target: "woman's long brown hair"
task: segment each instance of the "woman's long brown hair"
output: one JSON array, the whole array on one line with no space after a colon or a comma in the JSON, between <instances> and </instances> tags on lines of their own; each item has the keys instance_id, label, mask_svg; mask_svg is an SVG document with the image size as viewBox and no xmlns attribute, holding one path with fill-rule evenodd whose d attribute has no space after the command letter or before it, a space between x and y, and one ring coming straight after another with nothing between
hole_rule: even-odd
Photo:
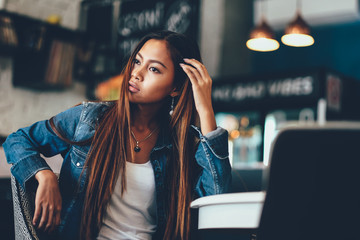
<instances>
[{"instance_id":1,"label":"woman's long brown hair","mask_svg":"<svg viewBox=\"0 0 360 240\"><path fill-rule=\"evenodd\" d=\"M179 65L186 58L194 58L201 61L199 49L196 43L183 35L167 31L162 31L145 36L139 43L133 52L123 72L123 81L120 88L120 98L103 117L95 133L86 163L87 184L80 233L80 239L95 239L103 222L103 218L118 177L121 176L121 192L126 189L126 164L127 159L126 150L129 146L134 144L130 142L131 105L128 98L128 84L133 66L134 59L141 48L149 39L166 40L175 68L175 85L180 94L177 99L173 114L170 120L167 111L160 110L161 119L169 119L168 124L171 135L172 150L168 155L166 181L168 194L167 199L167 222L164 239L188 239L190 232L190 203L192 199L195 159L194 161L195 147L195 137L189 134L190 124L196 124L198 116L195 109L192 88L190 82ZM164 103L163 109L168 109L170 105L170 97Z\"/></svg>"}]
</instances>

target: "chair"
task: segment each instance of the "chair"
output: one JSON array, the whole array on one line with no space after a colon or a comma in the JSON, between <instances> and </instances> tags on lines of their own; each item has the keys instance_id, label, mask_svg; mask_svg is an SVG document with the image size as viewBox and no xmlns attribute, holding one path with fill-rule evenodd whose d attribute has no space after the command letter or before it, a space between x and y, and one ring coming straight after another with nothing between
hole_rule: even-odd
<instances>
[{"instance_id":1,"label":"chair","mask_svg":"<svg viewBox=\"0 0 360 240\"><path fill-rule=\"evenodd\" d=\"M15 240L38 240L39 238L34 227L32 223L32 218L34 211L34 193L30 191L25 191L16 180L12 174L11 177L11 183L13 198L14 219L15 233Z\"/></svg>"},{"instance_id":2,"label":"chair","mask_svg":"<svg viewBox=\"0 0 360 240\"><path fill-rule=\"evenodd\" d=\"M283 240L306 240L333 240L360 239L360 233L357 229L360 225L360 194L357 192L360 184L359 172L360 168L360 123L328 123L324 126L310 125L287 128L280 131L273 143L270 159L270 167L264 172L266 185L266 193L263 202L260 194L255 198L247 193L235 193L210 196L195 200L192 204L192 208L199 208L199 223L207 234L206 239L230 239ZM249 227L250 219L259 218L257 223ZM203 218L209 223L216 222L217 225L204 224L200 222ZM229 219L230 224L224 225L224 218ZM225 237L214 236L214 233L220 233ZM215 211L208 211L215 208L222 209ZM263 207L252 209L259 204ZM237 204L233 208L230 204ZM252 214L250 218L248 214Z\"/></svg>"},{"instance_id":3,"label":"chair","mask_svg":"<svg viewBox=\"0 0 360 240\"><path fill-rule=\"evenodd\" d=\"M14 218L14 230L15 240L48 240L46 239L53 240L57 239L56 233L50 234L41 231L37 231L32 222L35 206L35 198L36 188L32 189L32 188L23 189L17 181L13 175L11 175L11 184L13 204ZM60 176L56 173L57 177Z\"/></svg>"},{"instance_id":4,"label":"chair","mask_svg":"<svg viewBox=\"0 0 360 240\"><path fill-rule=\"evenodd\" d=\"M284 129L278 135L273 145L267 190L259 227L257 235L257 240L290 239L360 239L360 234L357 229L360 225L360 195L358 191L360 183L359 173L360 169L360 124L352 123L331 123L324 126L301 127Z\"/></svg>"}]
</instances>

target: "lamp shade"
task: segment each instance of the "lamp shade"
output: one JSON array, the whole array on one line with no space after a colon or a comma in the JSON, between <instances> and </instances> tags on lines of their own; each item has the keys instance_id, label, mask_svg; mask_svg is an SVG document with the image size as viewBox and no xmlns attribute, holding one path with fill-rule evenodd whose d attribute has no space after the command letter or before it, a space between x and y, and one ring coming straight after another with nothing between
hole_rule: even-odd
<instances>
[{"instance_id":1,"label":"lamp shade","mask_svg":"<svg viewBox=\"0 0 360 240\"><path fill-rule=\"evenodd\" d=\"M297 14L294 20L289 24L285 30L285 34L282 36L281 41L286 45L296 47L303 47L310 46L314 44L314 39L310 34L310 29L309 25L305 22L300 13L297 13Z\"/></svg>"},{"instance_id":2,"label":"lamp shade","mask_svg":"<svg viewBox=\"0 0 360 240\"><path fill-rule=\"evenodd\" d=\"M246 42L246 46L250 49L254 51L260 51L265 52L277 50L279 48L279 44L277 40L275 40L273 31L272 30L265 20L262 20L260 24L250 32L250 39Z\"/></svg>"}]
</instances>

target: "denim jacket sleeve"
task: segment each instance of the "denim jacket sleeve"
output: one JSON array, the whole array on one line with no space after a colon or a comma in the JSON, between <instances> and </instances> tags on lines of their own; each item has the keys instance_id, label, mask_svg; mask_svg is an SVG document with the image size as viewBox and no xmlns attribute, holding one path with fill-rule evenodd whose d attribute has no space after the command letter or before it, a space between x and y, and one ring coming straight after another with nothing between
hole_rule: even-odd
<instances>
[{"instance_id":1,"label":"denim jacket sleeve","mask_svg":"<svg viewBox=\"0 0 360 240\"><path fill-rule=\"evenodd\" d=\"M224 193L228 192L230 190L231 182L231 167L229 162L228 153L228 132L224 129L220 127L213 131L203 136L199 128L193 126L193 129L195 129L200 139L199 145L195 155L196 160L202 169L198 180L195 189L197 197L201 197L209 195Z\"/></svg>"},{"instance_id":2,"label":"denim jacket sleeve","mask_svg":"<svg viewBox=\"0 0 360 240\"><path fill-rule=\"evenodd\" d=\"M7 160L10 165L12 163L11 172L24 189L25 183L33 177L38 171L50 168L46 161L42 158L40 154L44 155L46 157L50 157L63 152L69 148L69 144L60 139L53 131L50 126L49 120L43 120L35 123L28 127L22 128L15 132L9 135L3 145ZM80 105L63 112L54 117L54 124L62 133L67 138L71 140L74 135L81 112L82 106Z\"/></svg>"}]
</instances>

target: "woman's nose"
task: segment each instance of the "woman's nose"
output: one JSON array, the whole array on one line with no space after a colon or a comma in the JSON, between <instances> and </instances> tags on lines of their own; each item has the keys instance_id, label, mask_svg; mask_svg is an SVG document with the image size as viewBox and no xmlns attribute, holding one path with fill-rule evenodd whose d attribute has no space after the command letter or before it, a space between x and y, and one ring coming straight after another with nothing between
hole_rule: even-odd
<instances>
[{"instance_id":1,"label":"woman's nose","mask_svg":"<svg viewBox=\"0 0 360 240\"><path fill-rule=\"evenodd\" d=\"M138 81L142 81L143 78L142 74L143 76L141 69L141 67L136 67L138 68L134 68L131 75L132 75L133 78Z\"/></svg>"}]
</instances>

